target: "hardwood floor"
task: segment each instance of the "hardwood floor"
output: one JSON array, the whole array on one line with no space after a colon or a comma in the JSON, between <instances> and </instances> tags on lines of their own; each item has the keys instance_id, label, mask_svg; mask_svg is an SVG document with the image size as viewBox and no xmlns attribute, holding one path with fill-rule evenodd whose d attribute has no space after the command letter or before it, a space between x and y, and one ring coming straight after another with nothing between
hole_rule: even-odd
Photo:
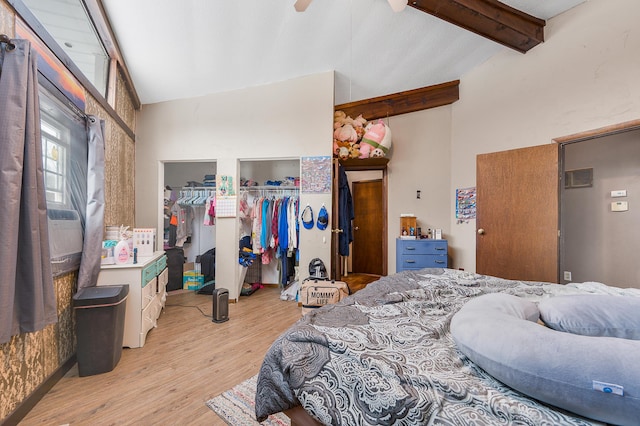
<instances>
[{"instance_id":1,"label":"hardwood floor","mask_svg":"<svg viewBox=\"0 0 640 426\"><path fill-rule=\"evenodd\" d=\"M354 293L363 288L368 284L379 279L381 277L378 275L358 273L349 273L349 275L341 277L341 280L347 283L351 292Z\"/></svg>"},{"instance_id":2,"label":"hardwood floor","mask_svg":"<svg viewBox=\"0 0 640 426\"><path fill-rule=\"evenodd\" d=\"M218 324L203 315L198 308L210 317L212 310L212 297L191 292L167 296L167 306L158 321L158 327L150 331L143 348L123 349L121 360L113 371L95 376L79 377L76 365L65 375L22 421L19 425L225 425L223 421L205 405L205 401L258 373L264 354L278 335L300 318L301 312L296 302L281 301L279 287L265 287L246 297L241 297L239 303L229 305L229 321Z\"/></svg>"}]
</instances>

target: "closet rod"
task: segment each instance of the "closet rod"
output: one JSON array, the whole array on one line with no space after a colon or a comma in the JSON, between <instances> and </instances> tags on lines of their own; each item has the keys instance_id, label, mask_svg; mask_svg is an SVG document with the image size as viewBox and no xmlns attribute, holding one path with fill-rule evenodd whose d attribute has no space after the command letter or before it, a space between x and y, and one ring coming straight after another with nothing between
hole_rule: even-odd
<instances>
[{"instance_id":1,"label":"closet rod","mask_svg":"<svg viewBox=\"0 0 640 426\"><path fill-rule=\"evenodd\" d=\"M253 187L240 187L240 193L244 196L250 193L254 196L259 194L261 196L276 196L274 195L292 196L299 197L299 187L275 187L271 186L267 187L259 187L255 186Z\"/></svg>"},{"instance_id":2,"label":"closet rod","mask_svg":"<svg viewBox=\"0 0 640 426\"><path fill-rule=\"evenodd\" d=\"M242 191L253 190L269 190L276 191L281 190L296 191L300 189L300 187L296 186L278 186L268 185L266 186L254 186L240 187L241 192Z\"/></svg>"},{"instance_id":3,"label":"closet rod","mask_svg":"<svg viewBox=\"0 0 640 426\"><path fill-rule=\"evenodd\" d=\"M7 44L7 51L11 51L15 49L16 46L15 45L8 36L4 34L0 34L0 43L4 43Z\"/></svg>"},{"instance_id":4,"label":"closet rod","mask_svg":"<svg viewBox=\"0 0 640 426\"><path fill-rule=\"evenodd\" d=\"M180 189L181 190L210 190L215 191L217 187L213 186L185 186Z\"/></svg>"}]
</instances>

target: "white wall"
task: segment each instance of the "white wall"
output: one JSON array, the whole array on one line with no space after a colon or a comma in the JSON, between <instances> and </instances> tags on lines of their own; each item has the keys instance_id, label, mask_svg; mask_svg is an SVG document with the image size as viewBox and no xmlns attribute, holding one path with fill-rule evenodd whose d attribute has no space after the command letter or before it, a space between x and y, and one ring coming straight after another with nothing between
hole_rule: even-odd
<instances>
[{"instance_id":1,"label":"white wall","mask_svg":"<svg viewBox=\"0 0 640 426\"><path fill-rule=\"evenodd\" d=\"M453 196L450 192L451 184L450 170L451 158L451 105L397 116L389 117L389 126L392 132L393 145L388 170L388 273L395 273L396 238L400 237L400 213L412 213L416 215L418 224L425 234L428 228L443 228L443 238L448 239L451 230L450 223L451 209L450 200ZM421 190L421 199L416 198L416 190ZM455 256L455 247L449 253Z\"/></svg>"},{"instance_id":2,"label":"white wall","mask_svg":"<svg viewBox=\"0 0 640 426\"><path fill-rule=\"evenodd\" d=\"M300 176L300 160L296 158L295 160L278 160L256 161L241 161L240 168L241 177L254 180L259 185L265 185L266 180L283 180L289 176L293 177Z\"/></svg>"},{"instance_id":3,"label":"white wall","mask_svg":"<svg viewBox=\"0 0 640 426\"><path fill-rule=\"evenodd\" d=\"M330 156L332 149L334 75L332 71L283 82L219 94L142 106L137 119L136 158L136 226L155 226L162 230L162 190L164 179L164 162L187 161L216 161L217 174L234 176L236 186L240 178L239 161L245 159L295 158L305 156ZM238 298L237 278L238 274L238 229L235 218L216 218L216 281L218 287L228 288L230 300ZM306 265L313 257L321 257L328 266L330 259L330 245L323 242L323 237L329 235L315 228L304 233L300 240L300 265ZM331 204L331 194L301 194L301 203L316 205Z\"/></svg>"},{"instance_id":4,"label":"white wall","mask_svg":"<svg viewBox=\"0 0 640 426\"><path fill-rule=\"evenodd\" d=\"M477 154L550 143L555 138L640 118L640 30L636 22L640 13L640 3L636 0L590 0L548 21L545 30L545 42L523 55L511 50L505 50L461 78L460 100L452 106L451 182L450 191L475 185L475 163ZM475 221L458 225L455 219L455 200L451 198L451 230L450 244L455 249L454 266L475 272Z\"/></svg>"}]
</instances>

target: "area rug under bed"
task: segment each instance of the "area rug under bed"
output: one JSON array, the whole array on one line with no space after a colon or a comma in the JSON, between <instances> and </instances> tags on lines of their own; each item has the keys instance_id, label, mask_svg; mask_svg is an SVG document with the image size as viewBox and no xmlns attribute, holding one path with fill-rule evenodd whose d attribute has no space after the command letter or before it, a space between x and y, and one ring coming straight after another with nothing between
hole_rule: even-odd
<instances>
[{"instance_id":1,"label":"area rug under bed","mask_svg":"<svg viewBox=\"0 0 640 426\"><path fill-rule=\"evenodd\" d=\"M257 375L256 375L239 384L206 402L206 405L210 408L229 425L236 426L253 426L257 425L280 426L290 426L290 420L286 415L279 413L269 416L263 423L258 423L255 416L255 396L257 385Z\"/></svg>"}]
</instances>

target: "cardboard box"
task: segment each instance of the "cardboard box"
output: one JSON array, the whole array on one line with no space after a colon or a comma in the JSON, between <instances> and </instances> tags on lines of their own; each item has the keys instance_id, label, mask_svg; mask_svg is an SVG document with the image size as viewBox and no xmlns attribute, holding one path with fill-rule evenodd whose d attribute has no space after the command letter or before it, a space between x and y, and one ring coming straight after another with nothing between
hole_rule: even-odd
<instances>
[{"instance_id":1,"label":"cardboard box","mask_svg":"<svg viewBox=\"0 0 640 426\"><path fill-rule=\"evenodd\" d=\"M148 257L152 256L155 250L156 244L156 228L133 228L133 248L137 250L137 255L140 257Z\"/></svg>"}]
</instances>

